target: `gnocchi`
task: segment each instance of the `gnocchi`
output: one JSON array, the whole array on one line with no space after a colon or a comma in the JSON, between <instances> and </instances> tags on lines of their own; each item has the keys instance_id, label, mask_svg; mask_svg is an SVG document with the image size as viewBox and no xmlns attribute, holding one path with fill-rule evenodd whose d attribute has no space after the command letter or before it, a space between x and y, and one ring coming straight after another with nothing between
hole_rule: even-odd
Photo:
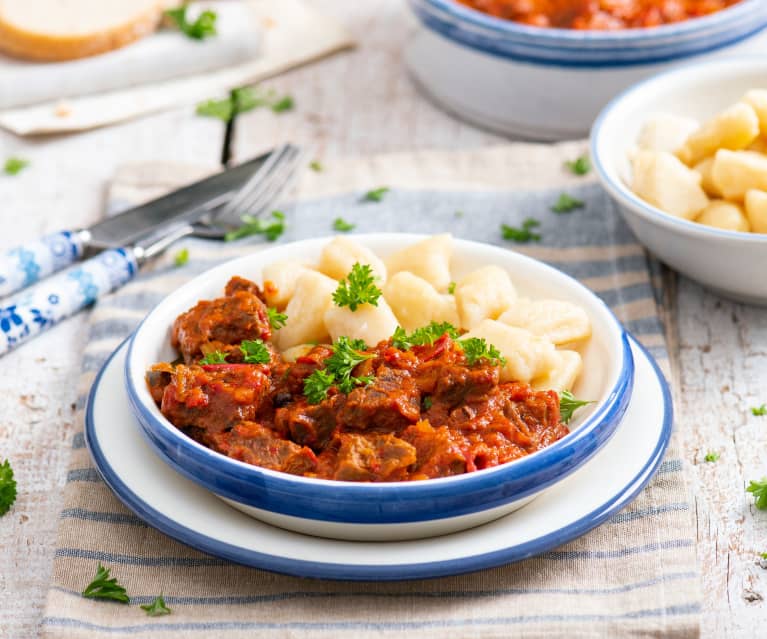
<instances>
[{"instance_id":1,"label":"gnocchi","mask_svg":"<svg viewBox=\"0 0 767 639\"><path fill-rule=\"evenodd\" d=\"M532 383L533 388L537 390L554 390L560 393L563 391L572 389L575 382L582 369L582 359L580 355L577 351L569 350L557 350L554 354L554 363L551 369L544 375L533 380Z\"/></svg>"},{"instance_id":2,"label":"gnocchi","mask_svg":"<svg viewBox=\"0 0 767 639\"><path fill-rule=\"evenodd\" d=\"M321 254L318 269L322 273L336 280L340 280L347 276L355 263L369 265L381 283L386 282L387 271L383 261L370 250L351 239L346 237L336 237L326 245Z\"/></svg>"},{"instance_id":3,"label":"gnocchi","mask_svg":"<svg viewBox=\"0 0 767 639\"><path fill-rule=\"evenodd\" d=\"M433 321L440 322L447 322L454 325L459 325L458 315L454 297L450 295L440 295L429 282L407 271L401 271L392 276L386 284L383 290L383 295L399 321L402 328L410 332L428 324Z\"/></svg>"},{"instance_id":4,"label":"gnocchi","mask_svg":"<svg viewBox=\"0 0 767 639\"><path fill-rule=\"evenodd\" d=\"M698 223L726 230L748 232L750 229L750 225L742 208L737 204L721 200L713 200L704 210L696 220Z\"/></svg>"},{"instance_id":5,"label":"gnocchi","mask_svg":"<svg viewBox=\"0 0 767 639\"><path fill-rule=\"evenodd\" d=\"M324 322L333 341L337 341L339 337L344 336L354 339L360 339L371 345L387 339L393 334L398 325L397 318L385 300L379 299L377 305L365 304L359 307L354 311L347 307L341 307L334 305L327 309L324 315Z\"/></svg>"},{"instance_id":6,"label":"gnocchi","mask_svg":"<svg viewBox=\"0 0 767 639\"><path fill-rule=\"evenodd\" d=\"M756 139L759 134L759 120L753 107L742 102L733 105L704 124L689 136L677 153L678 157L686 164L691 166L699 162L706 157L712 155L719 149L739 150L744 149Z\"/></svg>"},{"instance_id":7,"label":"gnocchi","mask_svg":"<svg viewBox=\"0 0 767 639\"><path fill-rule=\"evenodd\" d=\"M302 274L310 269L303 263L292 261L282 261L273 263L264 267L262 274L263 280L262 290L268 304L280 310L284 309L288 302L294 294L297 281Z\"/></svg>"},{"instance_id":8,"label":"gnocchi","mask_svg":"<svg viewBox=\"0 0 767 639\"><path fill-rule=\"evenodd\" d=\"M451 282L450 267L450 260L452 252L452 238L448 233L428 238L398 251L389 256L386 262L390 274L405 271L410 272L429 282L438 292L446 292Z\"/></svg>"},{"instance_id":9,"label":"gnocchi","mask_svg":"<svg viewBox=\"0 0 767 639\"><path fill-rule=\"evenodd\" d=\"M308 270L298 278L293 295L287 305L285 311L287 318L285 326L277 331L277 342L281 351L297 345L312 342L320 342L329 341L330 336L324 321L325 312L332 304L332 297L337 285L336 281L318 272Z\"/></svg>"},{"instance_id":10,"label":"gnocchi","mask_svg":"<svg viewBox=\"0 0 767 639\"><path fill-rule=\"evenodd\" d=\"M591 325L588 317L583 309L571 303L563 301L546 299L542 300L533 300L522 298L516 301L509 309L500 316L499 321L509 325L528 330L534 334L548 339L558 346L573 344L591 337Z\"/></svg>"},{"instance_id":11,"label":"gnocchi","mask_svg":"<svg viewBox=\"0 0 767 639\"><path fill-rule=\"evenodd\" d=\"M515 301L517 294L509 276L504 270L496 266L488 266L476 270L457 282L454 294L461 326L468 329L472 329L484 319L496 319Z\"/></svg>"}]
</instances>

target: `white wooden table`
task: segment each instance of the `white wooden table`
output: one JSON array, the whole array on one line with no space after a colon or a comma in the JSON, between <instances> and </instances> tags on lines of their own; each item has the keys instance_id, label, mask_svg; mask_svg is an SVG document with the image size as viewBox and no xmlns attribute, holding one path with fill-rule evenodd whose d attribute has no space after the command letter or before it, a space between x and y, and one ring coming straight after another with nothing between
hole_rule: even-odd
<instances>
[{"instance_id":1,"label":"white wooden table","mask_svg":"<svg viewBox=\"0 0 767 639\"><path fill-rule=\"evenodd\" d=\"M767 513L756 511L743 489L750 479L767 475L767 418L752 417L748 408L767 401L767 309L749 308L722 300L689 281L670 276L669 338L674 366L677 418L691 472L703 590L702 636L707 637L767 637L767 571L759 565L759 553L767 551ZM274 79L266 84L294 96L298 108L278 117L266 110L252 112L238 119L234 152L242 158L287 140L314 146L319 157L431 148L454 149L504 143L504 138L468 126L432 106L417 91L403 69L403 46L416 28L402 0L315 0L324 10L344 20L360 43L360 48ZM86 336L86 315L79 316L6 357L0 362L0 459L11 458L20 490L14 509L0 521L0 638L35 637L42 612L54 546L60 500L74 426L75 381ZM105 187L118 164L140 160L170 160L217 164L224 131L220 123L195 116L191 106L102 130L66 137L25 140L0 132L0 161L14 154L31 160L31 167L15 178L0 176L0 249L59 228L84 226L100 218ZM702 462L709 449L722 454L717 464Z\"/></svg>"}]
</instances>

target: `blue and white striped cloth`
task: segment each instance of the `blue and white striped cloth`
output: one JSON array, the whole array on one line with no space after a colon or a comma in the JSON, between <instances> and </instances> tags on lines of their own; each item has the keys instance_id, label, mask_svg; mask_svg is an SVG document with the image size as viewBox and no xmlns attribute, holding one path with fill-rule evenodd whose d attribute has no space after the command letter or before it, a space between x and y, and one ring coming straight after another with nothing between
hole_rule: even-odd
<instances>
[{"instance_id":1,"label":"blue and white striped cloth","mask_svg":"<svg viewBox=\"0 0 767 639\"><path fill-rule=\"evenodd\" d=\"M143 637L337 637L506 638L514 636L572 639L590 637L697 637L700 594L695 553L695 535L678 444L674 440L656 477L631 506L585 536L545 555L513 565L450 578L394 583L348 583L291 578L239 566L195 552L148 527L117 500L93 468L81 432L75 436L49 596L42 628L44 638L124 636ZM497 175L499 154L508 154L512 161L547 167L556 177L561 161L557 147L520 146L473 155L489 164L460 171L467 164L448 154L437 154L419 165L429 189L414 189L412 173L399 180L397 170L383 161L358 160L338 172L306 177L299 205L287 208L288 229L280 242L332 233L332 221L340 216L357 225L355 231L452 232L455 236L501 245L500 223L519 225L527 216L540 220L541 242L512 247L545 261L580 279L600 295L668 371L668 359L656 300L662 295L655 269L602 190L587 179L577 183L566 175L548 180L554 188L531 190L498 190L508 181ZM259 239L242 246L189 240L190 262L174 269L170 255L121 291L102 301L93 311L81 385L83 398L101 363L155 303L181 283L221 261L254 249ZM134 596L129 607L84 599L78 594L92 577L98 560L109 567ZM571 195L584 201L587 207L562 216L549 211L563 187ZM136 606L147 603L161 590L174 614L157 618L147 617ZM386 183L393 187L380 204L360 203L360 192ZM128 198L140 197L143 187L134 185L113 192Z\"/></svg>"}]
</instances>

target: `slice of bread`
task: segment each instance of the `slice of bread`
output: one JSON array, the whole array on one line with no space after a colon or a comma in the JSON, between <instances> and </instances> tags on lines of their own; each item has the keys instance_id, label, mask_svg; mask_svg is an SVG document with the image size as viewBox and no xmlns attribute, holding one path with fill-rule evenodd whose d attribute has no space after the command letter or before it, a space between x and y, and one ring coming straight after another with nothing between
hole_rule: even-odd
<instances>
[{"instance_id":1,"label":"slice of bread","mask_svg":"<svg viewBox=\"0 0 767 639\"><path fill-rule=\"evenodd\" d=\"M92 56L125 46L154 31L162 18L163 0L0 0L0 52L23 59L39 61L60 61Z\"/></svg>"}]
</instances>

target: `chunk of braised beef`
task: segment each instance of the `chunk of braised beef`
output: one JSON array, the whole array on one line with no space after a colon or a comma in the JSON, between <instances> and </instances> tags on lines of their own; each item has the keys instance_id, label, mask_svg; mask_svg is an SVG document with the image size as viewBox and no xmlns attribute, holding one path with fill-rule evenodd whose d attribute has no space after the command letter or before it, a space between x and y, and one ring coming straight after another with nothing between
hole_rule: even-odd
<instances>
[{"instance_id":1,"label":"chunk of braised beef","mask_svg":"<svg viewBox=\"0 0 767 639\"><path fill-rule=\"evenodd\" d=\"M235 346L246 340L261 339L267 342L271 337L271 329L265 304L252 292L245 290L236 290L230 295L212 300L201 301L190 310L180 315L174 322L171 337L172 345L179 350L187 364L198 361L206 350L216 350L219 344Z\"/></svg>"},{"instance_id":2,"label":"chunk of braised beef","mask_svg":"<svg viewBox=\"0 0 767 639\"><path fill-rule=\"evenodd\" d=\"M287 371L284 375L284 386L287 391L295 395L303 395L304 380L316 370L323 367L326 359L331 356L333 352L329 346L319 345L313 348L310 352L296 359L294 363L288 367Z\"/></svg>"},{"instance_id":3,"label":"chunk of braised beef","mask_svg":"<svg viewBox=\"0 0 767 639\"><path fill-rule=\"evenodd\" d=\"M225 288L225 296L230 296L239 291L249 292L259 298L265 304L267 304L265 297L260 287L255 282L239 276L235 276L230 279Z\"/></svg>"},{"instance_id":4,"label":"chunk of braised beef","mask_svg":"<svg viewBox=\"0 0 767 639\"><path fill-rule=\"evenodd\" d=\"M193 366L177 365L163 392L160 411L176 426L183 429L193 428L199 442L214 444L214 435L231 428L237 422L253 420L269 390L269 378L265 367L242 364L223 364L219 365Z\"/></svg>"},{"instance_id":5,"label":"chunk of braised beef","mask_svg":"<svg viewBox=\"0 0 767 639\"><path fill-rule=\"evenodd\" d=\"M173 366L166 363L162 363L152 366L146 375L146 381L151 395L156 404L160 405L165 388L170 382L173 371Z\"/></svg>"},{"instance_id":6,"label":"chunk of braised beef","mask_svg":"<svg viewBox=\"0 0 767 639\"><path fill-rule=\"evenodd\" d=\"M370 384L356 387L348 395L345 401L338 411L338 424L347 429L358 430L374 429L397 432L420 419L421 399L419 389L408 372L381 366L376 372L376 376Z\"/></svg>"},{"instance_id":7,"label":"chunk of braised beef","mask_svg":"<svg viewBox=\"0 0 767 639\"><path fill-rule=\"evenodd\" d=\"M417 462L411 478L416 479L450 476L467 472L466 453L469 444L460 431L452 431L445 426L433 427L429 422L424 420L406 429L401 435L402 439L413 445L416 451Z\"/></svg>"},{"instance_id":8,"label":"chunk of braised beef","mask_svg":"<svg viewBox=\"0 0 767 639\"><path fill-rule=\"evenodd\" d=\"M319 451L325 446L330 439L336 427L336 415L333 397L318 404L314 405L307 404L305 399L301 399L289 405L276 410L274 420L276 430L289 436L292 441ZM336 395L337 401L342 401L344 397Z\"/></svg>"},{"instance_id":9,"label":"chunk of braised beef","mask_svg":"<svg viewBox=\"0 0 767 639\"><path fill-rule=\"evenodd\" d=\"M399 481L406 478L410 466L416 462L416 450L411 444L390 433L343 433L338 436L339 441L337 445L338 451L335 457L335 465L332 478L343 481Z\"/></svg>"},{"instance_id":10,"label":"chunk of braised beef","mask_svg":"<svg viewBox=\"0 0 767 639\"><path fill-rule=\"evenodd\" d=\"M316 470L317 462L316 456L312 450L282 438L272 430L256 422L240 422L234 426L228 436L228 450L226 454L230 457L251 464L274 470L300 475L307 473L312 473Z\"/></svg>"}]
</instances>

